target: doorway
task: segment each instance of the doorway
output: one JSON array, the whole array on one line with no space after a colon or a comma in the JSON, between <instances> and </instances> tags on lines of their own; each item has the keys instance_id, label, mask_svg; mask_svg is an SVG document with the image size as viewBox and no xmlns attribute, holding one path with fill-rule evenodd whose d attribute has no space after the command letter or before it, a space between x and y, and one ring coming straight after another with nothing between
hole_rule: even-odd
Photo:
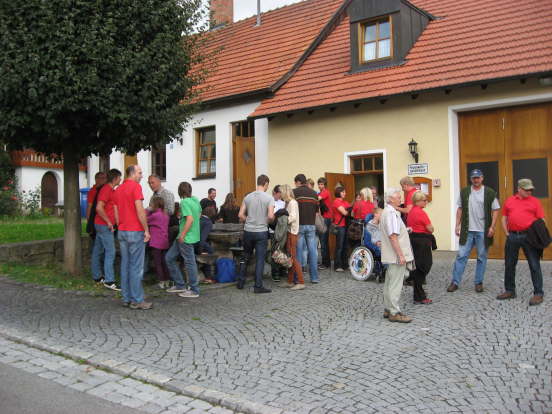
<instances>
[{"instance_id":1,"label":"doorway","mask_svg":"<svg viewBox=\"0 0 552 414\"><path fill-rule=\"evenodd\" d=\"M126 174L126 169L131 165L136 165L138 164L137 155L134 155L124 154L124 170L123 174L127 175Z\"/></svg>"},{"instance_id":2,"label":"doorway","mask_svg":"<svg viewBox=\"0 0 552 414\"><path fill-rule=\"evenodd\" d=\"M255 136L254 121L250 120L246 121L232 122L233 167L233 190L236 201L240 206L244 197L250 192L255 191L256 187L256 179L255 175L256 171L255 160Z\"/></svg>"},{"instance_id":3,"label":"doorway","mask_svg":"<svg viewBox=\"0 0 552 414\"><path fill-rule=\"evenodd\" d=\"M58 201L58 184L57 180L55 176L52 172L46 172L43 176L41 182L41 208L44 209L44 208L53 209Z\"/></svg>"},{"instance_id":4,"label":"doorway","mask_svg":"<svg viewBox=\"0 0 552 414\"><path fill-rule=\"evenodd\" d=\"M469 184L468 173L475 168L481 169L484 175L484 183L497 191L501 207L507 198L517 191L517 179L522 178L531 178L536 188L534 194L542 204L546 217L552 217L552 198L550 194L550 183L552 179L552 121L552 103L546 103L472 112L458 114L459 129L460 167L460 182L462 187ZM494 243L489 250L489 258L504 259L505 234L498 222ZM544 258L548 260L552 259L552 247L544 251Z\"/></svg>"}]
</instances>

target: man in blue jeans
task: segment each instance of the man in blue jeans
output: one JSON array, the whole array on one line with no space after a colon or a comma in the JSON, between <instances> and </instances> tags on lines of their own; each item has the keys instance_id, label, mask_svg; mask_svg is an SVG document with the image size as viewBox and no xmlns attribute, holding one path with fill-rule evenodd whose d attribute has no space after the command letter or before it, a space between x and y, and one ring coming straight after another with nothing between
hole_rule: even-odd
<instances>
[{"instance_id":1,"label":"man in blue jeans","mask_svg":"<svg viewBox=\"0 0 552 414\"><path fill-rule=\"evenodd\" d=\"M178 193L181 198L180 205L181 218L180 218L179 235L167 253L165 258L171 277L176 285L166 290L170 293L178 293L180 297L189 298L195 298L199 297L198 271L195 256L194 245L200 241L200 224L201 208L199 200L194 196L192 196L192 187L190 183L186 182L181 182L178 188ZM188 288L185 283L177 261L179 254L183 258L186 271L188 278Z\"/></svg>"},{"instance_id":2,"label":"man in blue jeans","mask_svg":"<svg viewBox=\"0 0 552 414\"><path fill-rule=\"evenodd\" d=\"M486 266L488 249L492 243L500 207L496 196L496 192L491 188L483 185L483 174L481 170L475 169L470 172L471 185L462 189L457 203L456 226L456 235L460 237L459 243L460 247L454 265L452 273L452 280L446 292L453 292L457 290L462 278L469 255L473 247L477 247L477 261L475 277L475 291L479 293L483 292L483 280Z\"/></svg>"},{"instance_id":3,"label":"man in blue jeans","mask_svg":"<svg viewBox=\"0 0 552 414\"><path fill-rule=\"evenodd\" d=\"M305 174L297 174L294 179L296 188L293 190L295 198L299 207L299 228L297 250L297 255L299 260L303 260L303 253L306 248L308 252L309 275L311 283L319 283L318 272L318 240L316 234L315 218L319 207L319 203L318 194L312 189L307 186L307 180ZM307 263L302 263L303 268Z\"/></svg>"},{"instance_id":4,"label":"man in blue jeans","mask_svg":"<svg viewBox=\"0 0 552 414\"><path fill-rule=\"evenodd\" d=\"M263 274L268 242L268 223L274 221L274 199L266 193L269 185L269 178L264 174L257 177L257 187L256 191L249 193L244 199L240 208L239 215L240 221L245 222L244 227L243 241L244 253L240 266L240 272L238 276L237 285L237 289L243 289L245 284L245 277L247 266L255 249L255 261L256 259L254 293L270 293L271 290L263 287Z\"/></svg>"},{"instance_id":5,"label":"man in blue jeans","mask_svg":"<svg viewBox=\"0 0 552 414\"><path fill-rule=\"evenodd\" d=\"M150 239L150 235L143 203L143 195L142 188L139 183L142 178L142 168L137 165L129 165L126 170L126 179L117 189L115 195L116 210L118 217L118 235L121 257L121 287L123 299L123 305L138 310L146 310L152 308L152 303L144 301L144 293L142 283L144 261L145 245Z\"/></svg>"}]
</instances>

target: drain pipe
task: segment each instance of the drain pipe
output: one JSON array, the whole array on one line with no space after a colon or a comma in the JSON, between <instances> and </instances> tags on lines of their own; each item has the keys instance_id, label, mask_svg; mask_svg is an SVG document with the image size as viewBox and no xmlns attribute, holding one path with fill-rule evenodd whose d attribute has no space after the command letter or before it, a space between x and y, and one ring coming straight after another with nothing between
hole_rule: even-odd
<instances>
[{"instance_id":1,"label":"drain pipe","mask_svg":"<svg viewBox=\"0 0 552 414\"><path fill-rule=\"evenodd\" d=\"M257 0L257 15L256 26L260 26L261 24L261 0Z\"/></svg>"}]
</instances>

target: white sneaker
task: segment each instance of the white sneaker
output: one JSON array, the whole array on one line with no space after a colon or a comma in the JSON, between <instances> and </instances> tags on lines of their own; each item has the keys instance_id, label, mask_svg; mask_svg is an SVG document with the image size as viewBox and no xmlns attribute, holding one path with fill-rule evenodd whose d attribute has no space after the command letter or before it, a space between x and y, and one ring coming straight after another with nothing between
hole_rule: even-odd
<instances>
[{"instance_id":1,"label":"white sneaker","mask_svg":"<svg viewBox=\"0 0 552 414\"><path fill-rule=\"evenodd\" d=\"M290 290L300 290L305 289L305 285L303 284L296 284L295 286L290 288Z\"/></svg>"},{"instance_id":2,"label":"white sneaker","mask_svg":"<svg viewBox=\"0 0 552 414\"><path fill-rule=\"evenodd\" d=\"M342 268L338 268L334 270L336 271L334 272L344 272L344 269Z\"/></svg>"},{"instance_id":3,"label":"white sneaker","mask_svg":"<svg viewBox=\"0 0 552 414\"><path fill-rule=\"evenodd\" d=\"M187 290L184 288L179 288L176 286L172 286L166 290L166 292L171 293L179 293L184 292Z\"/></svg>"},{"instance_id":4,"label":"white sneaker","mask_svg":"<svg viewBox=\"0 0 552 414\"><path fill-rule=\"evenodd\" d=\"M191 290L186 290L183 292L178 294L179 297L188 298L195 298L199 297L199 294Z\"/></svg>"}]
</instances>

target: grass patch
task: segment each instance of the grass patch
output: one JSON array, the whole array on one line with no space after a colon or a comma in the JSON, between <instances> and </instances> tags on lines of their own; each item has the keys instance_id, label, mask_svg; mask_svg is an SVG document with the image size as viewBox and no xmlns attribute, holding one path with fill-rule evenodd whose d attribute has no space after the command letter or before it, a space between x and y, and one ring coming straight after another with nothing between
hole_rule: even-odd
<instances>
[{"instance_id":1,"label":"grass patch","mask_svg":"<svg viewBox=\"0 0 552 414\"><path fill-rule=\"evenodd\" d=\"M2 263L0 266L0 273L14 280L21 282L54 287L69 290L85 290L99 293L105 291L105 287L99 286L94 282L89 274L76 276L70 275L63 271L61 265L57 264L51 264L46 266L34 265L24 265L18 264Z\"/></svg>"},{"instance_id":2,"label":"grass patch","mask_svg":"<svg viewBox=\"0 0 552 414\"><path fill-rule=\"evenodd\" d=\"M4 217L0 218L0 244L25 242L30 241L47 240L64 237L64 223L62 217L40 217L34 218L22 216L24 217ZM84 219L82 222L82 233L85 234L86 222Z\"/></svg>"}]
</instances>

